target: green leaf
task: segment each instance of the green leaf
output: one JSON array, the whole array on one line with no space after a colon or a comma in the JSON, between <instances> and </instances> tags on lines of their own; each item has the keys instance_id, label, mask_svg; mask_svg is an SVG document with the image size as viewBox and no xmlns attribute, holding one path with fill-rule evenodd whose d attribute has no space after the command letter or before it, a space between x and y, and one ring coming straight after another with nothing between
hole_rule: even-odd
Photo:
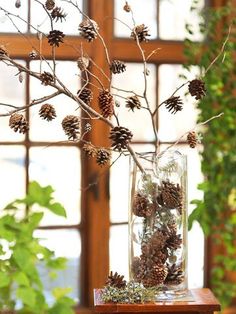
<instances>
[{"instance_id":1,"label":"green leaf","mask_svg":"<svg viewBox=\"0 0 236 314\"><path fill-rule=\"evenodd\" d=\"M19 287L16 292L17 296L21 299L24 304L32 308L35 306L36 299L36 295L32 287Z\"/></svg>"},{"instance_id":2,"label":"green leaf","mask_svg":"<svg viewBox=\"0 0 236 314\"><path fill-rule=\"evenodd\" d=\"M52 292L52 293L56 300L58 300L70 293L73 290L70 287L64 288L57 287L53 289Z\"/></svg>"},{"instance_id":3,"label":"green leaf","mask_svg":"<svg viewBox=\"0 0 236 314\"><path fill-rule=\"evenodd\" d=\"M66 213L65 209L61 204L56 202L56 203L49 204L47 207L50 211L59 216L62 216L66 218Z\"/></svg>"},{"instance_id":4,"label":"green leaf","mask_svg":"<svg viewBox=\"0 0 236 314\"><path fill-rule=\"evenodd\" d=\"M19 286L25 286L29 287L30 286L30 282L27 276L24 272L18 272L14 274L14 278L16 282Z\"/></svg>"},{"instance_id":5,"label":"green leaf","mask_svg":"<svg viewBox=\"0 0 236 314\"><path fill-rule=\"evenodd\" d=\"M4 272L0 272L0 288L2 288L8 286L10 283L10 279L9 274Z\"/></svg>"},{"instance_id":6,"label":"green leaf","mask_svg":"<svg viewBox=\"0 0 236 314\"><path fill-rule=\"evenodd\" d=\"M65 269L66 267L67 259L63 257L57 257L59 258L52 259L48 261L47 266L54 269Z\"/></svg>"}]
</instances>

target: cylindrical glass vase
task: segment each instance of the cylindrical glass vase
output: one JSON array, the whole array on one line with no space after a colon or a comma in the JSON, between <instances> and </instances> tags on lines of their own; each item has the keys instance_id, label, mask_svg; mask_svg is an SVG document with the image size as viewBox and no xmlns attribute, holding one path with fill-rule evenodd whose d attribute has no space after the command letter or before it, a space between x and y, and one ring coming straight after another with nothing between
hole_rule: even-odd
<instances>
[{"instance_id":1,"label":"cylindrical glass vase","mask_svg":"<svg viewBox=\"0 0 236 314\"><path fill-rule=\"evenodd\" d=\"M177 298L186 294L187 290L187 167L186 156L176 151L166 151L165 153L157 155L153 153L144 154L139 157L139 161L143 169L142 172L135 162L131 161L131 196L129 220L129 246L130 278L136 282L140 283L144 288L152 288L156 289L156 300Z\"/></svg>"}]
</instances>

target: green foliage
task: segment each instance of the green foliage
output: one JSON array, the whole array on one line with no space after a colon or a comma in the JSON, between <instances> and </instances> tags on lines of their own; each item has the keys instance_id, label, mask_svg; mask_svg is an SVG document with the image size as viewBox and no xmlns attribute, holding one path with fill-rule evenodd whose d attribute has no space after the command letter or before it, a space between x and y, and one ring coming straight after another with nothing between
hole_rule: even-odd
<instances>
[{"instance_id":1,"label":"green foliage","mask_svg":"<svg viewBox=\"0 0 236 314\"><path fill-rule=\"evenodd\" d=\"M201 22L199 29L206 39L203 43L199 43L193 42L189 37L185 42L185 55L188 61L186 65L187 70L193 64L199 65L207 90L207 94L205 98L196 105L200 108L199 122L203 121L224 111L224 116L211 122L205 130L203 140L204 150L202 153L202 170L205 180L198 188L204 192L204 197L202 201L196 199L192 203L197 205L189 218L189 226L191 227L194 220L198 221L202 227L206 236L210 235L215 240L215 244L221 248L222 255L216 255L214 263L215 267L212 269L211 278L211 284L215 293L218 297L224 307L228 305L233 297L236 293L236 284L231 281L229 271L236 271L236 252L234 235L236 230L236 217L235 213L236 205L235 199L236 183L236 96L235 91L236 83L235 79L236 71L235 62L236 36L235 32L236 20L236 12L229 0L226 6L215 9L206 9L201 13L207 23ZM212 65L206 75L204 75L207 68L218 55L219 57ZM226 40L229 30L229 23L233 26L228 40ZM220 54L222 46L225 41L224 53Z\"/></svg>"},{"instance_id":2,"label":"green foliage","mask_svg":"<svg viewBox=\"0 0 236 314\"><path fill-rule=\"evenodd\" d=\"M34 204L46 209L57 215L66 217L66 213L64 207L60 204L54 201L52 194L54 192L51 186L42 187L36 182L31 182L26 197L22 199L17 199L4 208L0 221L0 232L1 236L0 247L0 310L16 310L16 301L20 302L21 308L17 310L17 313L28 314L51 314L55 313L68 314L72 313L73 300L66 296L70 291L68 288L56 288L53 294L55 298L55 302L51 308L47 303L43 293L43 284L40 278L37 265L42 264L54 273L58 270L66 268L66 259L61 257L56 258L53 251L41 245L40 240L34 236L34 231L39 225L45 214L41 211L33 212ZM24 205L24 214L19 215L22 210L22 205Z\"/></svg>"}]
</instances>

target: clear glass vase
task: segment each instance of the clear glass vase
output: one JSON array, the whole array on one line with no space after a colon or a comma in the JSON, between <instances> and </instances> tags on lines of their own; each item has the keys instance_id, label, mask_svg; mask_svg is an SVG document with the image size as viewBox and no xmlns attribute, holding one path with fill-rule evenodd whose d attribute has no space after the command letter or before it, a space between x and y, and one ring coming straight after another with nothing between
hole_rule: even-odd
<instances>
[{"instance_id":1,"label":"clear glass vase","mask_svg":"<svg viewBox=\"0 0 236 314\"><path fill-rule=\"evenodd\" d=\"M136 163L131 162L131 196L129 220L129 250L130 278L136 282L140 283L143 287L156 289L156 300L165 299L171 299L186 295L187 289L187 167L186 156L176 151L166 151L165 153L157 155L153 153L140 154L139 161L144 171L140 170Z\"/></svg>"}]
</instances>

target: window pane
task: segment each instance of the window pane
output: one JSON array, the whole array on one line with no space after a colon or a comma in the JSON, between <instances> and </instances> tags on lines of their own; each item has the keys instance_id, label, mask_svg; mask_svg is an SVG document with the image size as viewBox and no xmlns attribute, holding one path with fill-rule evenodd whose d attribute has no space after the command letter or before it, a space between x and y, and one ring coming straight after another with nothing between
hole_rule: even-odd
<instances>
[{"instance_id":1,"label":"window pane","mask_svg":"<svg viewBox=\"0 0 236 314\"><path fill-rule=\"evenodd\" d=\"M16 9L15 4L15 0L8 1L4 0L0 0L0 6L10 12L16 15L18 15L27 22L28 16L28 1L21 1L21 7ZM5 14L3 11L0 11L0 32L14 33L18 33L18 31L7 16ZM24 22L16 17L11 16L11 17L19 30L23 33L27 31L27 23Z\"/></svg>"},{"instance_id":2,"label":"window pane","mask_svg":"<svg viewBox=\"0 0 236 314\"><path fill-rule=\"evenodd\" d=\"M2 62L0 64L0 70L1 90L1 103L8 104L21 107L21 106L25 106L25 80L20 84L19 79L16 75L19 71L12 67L8 66ZM24 135L19 133L14 132L14 130L9 128L9 116L5 117L0 117L0 141L21 141L24 139ZM0 106L0 113L3 114L9 113L13 108L5 106Z\"/></svg>"},{"instance_id":3,"label":"window pane","mask_svg":"<svg viewBox=\"0 0 236 314\"><path fill-rule=\"evenodd\" d=\"M200 21L200 19L196 12L190 11L193 1L191 0L186 0L181 3L179 1L167 0L160 0L159 14L159 24L160 38L166 40L184 40L187 34L185 29L185 25L187 22L193 25L192 31L193 29L194 34L191 38L195 40L203 40L202 36L199 31L197 26ZM204 7L205 2L204 0L200 0L197 6L200 9Z\"/></svg>"},{"instance_id":4,"label":"window pane","mask_svg":"<svg viewBox=\"0 0 236 314\"><path fill-rule=\"evenodd\" d=\"M44 286L46 297L48 302L53 301L53 298L50 292L54 287L63 287L68 288L69 286L72 290L70 295L76 302L80 302L79 298L80 294L80 280L79 276L80 272L81 246L81 241L79 232L76 230L35 230L35 236L41 239L41 244L47 247L55 252L56 257L63 257L67 258L67 265L66 269L58 272L58 276L54 281L50 277L49 271L42 266L44 265L39 265L39 270Z\"/></svg>"},{"instance_id":5,"label":"window pane","mask_svg":"<svg viewBox=\"0 0 236 314\"><path fill-rule=\"evenodd\" d=\"M124 275L127 280L129 278L128 269L129 269L128 264L128 226L126 225L121 225L119 226L112 226L110 229L110 244L109 242L110 250L110 270L114 272L118 272L119 274Z\"/></svg>"},{"instance_id":6,"label":"window pane","mask_svg":"<svg viewBox=\"0 0 236 314\"><path fill-rule=\"evenodd\" d=\"M66 15L65 20L54 22L54 29L58 29L66 34L75 35L79 35L78 28L79 24L82 20L81 14L79 12L74 6L64 1L56 1L56 6L61 8ZM31 21L33 26L37 29L44 33L48 34L51 29L50 20L47 14L44 10L40 4L35 1L31 1ZM83 10L82 4L82 0L73 1L78 3L78 7ZM31 30L32 32L36 32L32 27ZM66 44L66 37L63 43ZM40 1L43 3L46 1Z\"/></svg>"},{"instance_id":7,"label":"window pane","mask_svg":"<svg viewBox=\"0 0 236 314\"><path fill-rule=\"evenodd\" d=\"M0 146L0 179L1 177L0 184L1 193L0 204L0 208L4 207L10 202L18 198L22 198L25 194L25 171L24 167L25 159L25 150L23 146Z\"/></svg>"},{"instance_id":8,"label":"window pane","mask_svg":"<svg viewBox=\"0 0 236 314\"><path fill-rule=\"evenodd\" d=\"M75 115L79 115L80 111L79 110L75 111L78 106L76 102L72 100L68 97L63 95L59 95L59 96L42 103L43 104L47 103L53 105L56 111L57 116L54 120L50 121L44 120L40 118L38 113L41 106L42 105L38 105L30 109L30 119L31 123L30 134L30 139L34 141L67 141L68 139L63 130L61 124L61 122L66 115L71 114ZM75 62L63 61L57 63L57 75L59 78L67 87L69 89L70 89L75 95L79 88L78 69ZM49 86L43 86L40 81L34 78L30 78L30 90L31 100L40 98L47 95L53 94L56 90ZM39 71L40 66L39 61L31 62L31 69L35 71ZM51 72L48 66L44 62L43 66L43 70Z\"/></svg>"},{"instance_id":9,"label":"window pane","mask_svg":"<svg viewBox=\"0 0 236 314\"><path fill-rule=\"evenodd\" d=\"M135 23L136 25L145 24L148 28L151 35L149 38L151 39L157 37L157 0L146 0L145 2L142 0L129 0L128 2L132 9L134 14ZM125 1L118 0L114 0L115 18L117 18L128 25L131 28L133 28L133 25L131 13L128 13L123 10L123 8ZM120 37L130 37L131 32L129 28L119 21L115 19L114 26L114 30L115 36Z\"/></svg>"},{"instance_id":10,"label":"window pane","mask_svg":"<svg viewBox=\"0 0 236 314\"><path fill-rule=\"evenodd\" d=\"M125 93L114 88L113 93L122 97L116 96L116 100L120 103L120 107L116 109L117 114L121 125L126 127L130 129L134 135L132 140L142 140L149 141L153 140L154 135L153 134L151 124L151 119L148 111L144 109L130 110L126 106L126 98L134 95L131 93ZM144 90L144 86L143 65L140 63L127 63L127 70L122 74L114 76L113 81L113 86L119 89L123 89L127 91L133 91L139 95L143 95ZM150 104L151 109L155 108L156 100L156 67L152 64L148 64L148 68L150 72L149 76L147 77L148 83L147 93ZM142 105L146 107L144 100L140 98ZM142 124L142 128L140 127Z\"/></svg>"},{"instance_id":11,"label":"window pane","mask_svg":"<svg viewBox=\"0 0 236 314\"><path fill-rule=\"evenodd\" d=\"M174 141L186 132L191 129L195 126L198 112L196 108L196 100L189 95L185 96L187 90L187 86L185 86L176 93L175 96L180 96L183 100L183 110L175 114L171 114L164 105L160 106L158 121L159 128L158 132L160 141ZM186 74L181 65L176 65L164 64L159 67L159 71L158 75L159 79L159 104L170 97L176 89L178 87L182 85L184 81L178 77L181 74ZM188 73L189 79L193 79L199 74L197 67L192 67L191 76Z\"/></svg>"},{"instance_id":12,"label":"window pane","mask_svg":"<svg viewBox=\"0 0 236 314\"><path fill-rule=\"evenodd\" d=\"M54 194L56 201L61 202L65 207L67 214L67 219L55 216L47 211L43 220L43 225L59 225L78 224L80 220L80 172L81 174L80 165L80 151L75 147L38 147L30 149L30 166L29 171L30 181L35 180L44 186L47 185L51 185L55 190Z\"/></svg>"}]
</instances>

